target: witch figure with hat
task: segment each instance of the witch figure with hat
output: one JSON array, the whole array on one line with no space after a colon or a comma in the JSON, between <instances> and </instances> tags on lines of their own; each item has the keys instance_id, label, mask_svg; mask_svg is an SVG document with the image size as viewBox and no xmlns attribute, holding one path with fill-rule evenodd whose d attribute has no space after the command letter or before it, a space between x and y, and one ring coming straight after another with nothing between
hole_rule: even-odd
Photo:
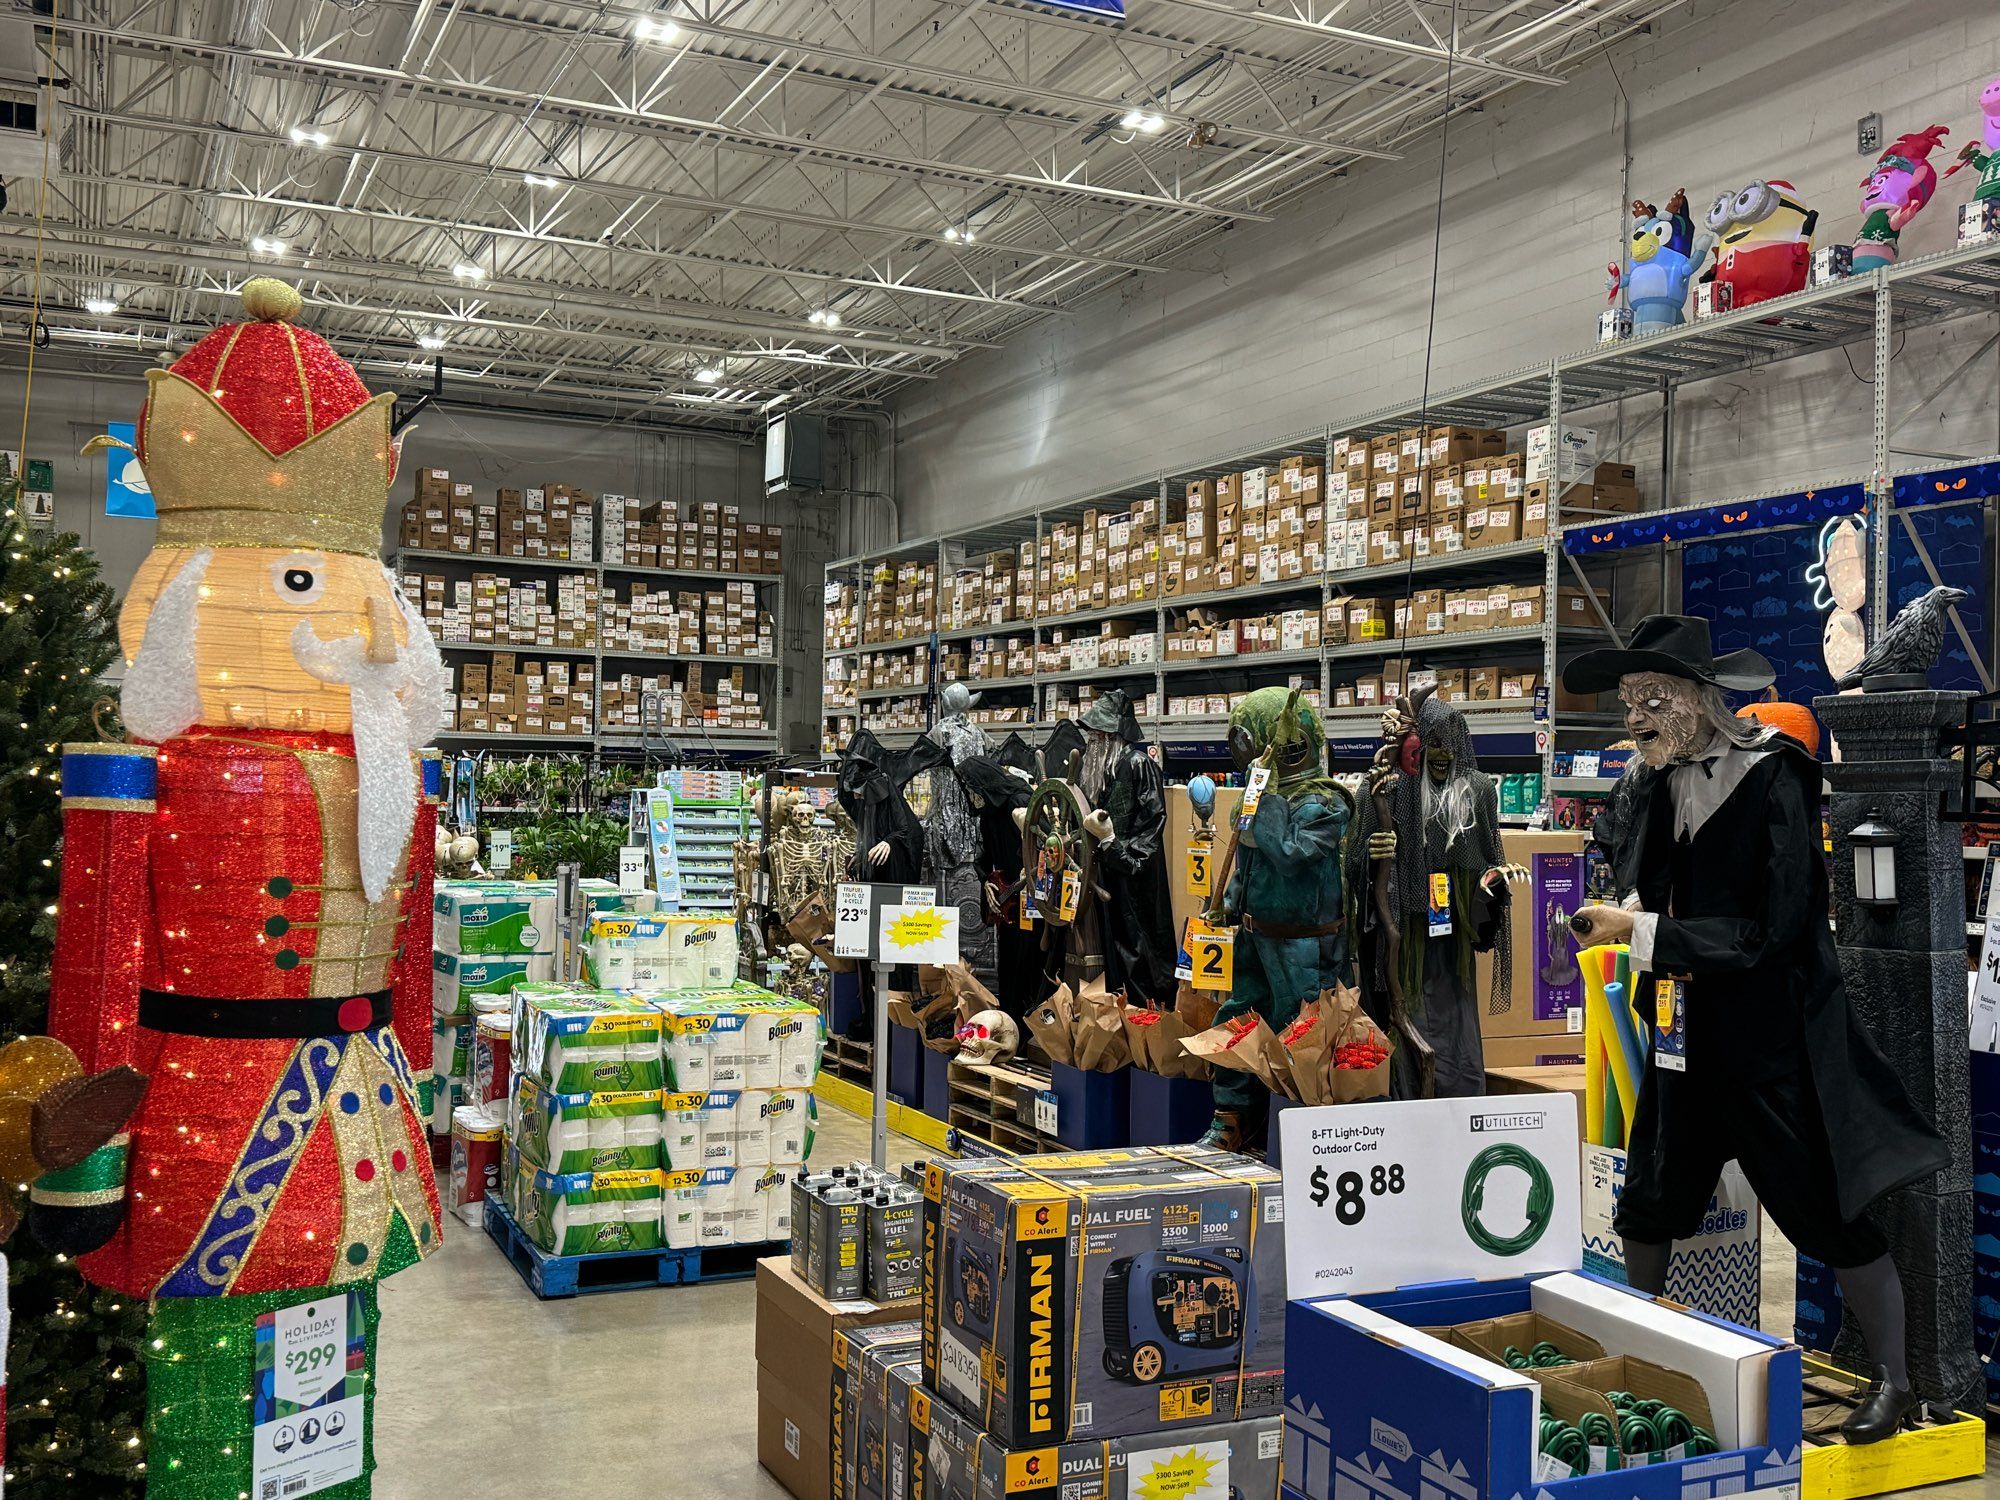
<instances>
[{"instance_id":1,"label":"witch figure with hat","mask_svg":"<svg viewBox=\"0 0 2000 1500\"><path fill-rule=\"evenodd\" d=\"M1170 1007L1177 993L1169 890L1165 859L1166 799L1162 771L1146 750L1128 694L1115 688L1097 698L1080 720L1085 739L1078 784L1094 809L1086 825L1098 842L1095 871L1107 898L1101 902L1104 968L1108 987Z\"/></svg>"},{"instance_id":2,"label":"witch figure with hat","mask_svg":"<svg viewBox=\"0 0 2000 1500\"><path fill-rule=\"evenodd\" d=\"M1842 1428L1850 1444L1886 1439L1916 1410L1905 1350L1903 1291L1884 1236L1864 1213L1880 1196L1945 1167L1949 1148L1916 1111L1889 1065L1847 1007L1829 916L1829 887L1822 848L1820 764L1790 737L1733 714L1723 692L1761 690L1775 677L1766 659L1748 649L1713 658L1706 620L1656 615L1640 622L1626 648L1585 652L1566 666L1563 684L1576 693L1616 688L1639 756L1627 773L1628 813L1609 852L1623 904L1584 906L1572 921L1584 946L1628 942L1641 1014L1654 1021L1652 1059L1641 1084L1614 1226L1624 1241L1628 1282L1656 1294L1665 1287L1673 1241L1697 1232L1725 1162L1737 1160L1765 1208L1797 1249L1829 1264L1878 1364L1878 1382Z\"/></svg>"}]
</instances>

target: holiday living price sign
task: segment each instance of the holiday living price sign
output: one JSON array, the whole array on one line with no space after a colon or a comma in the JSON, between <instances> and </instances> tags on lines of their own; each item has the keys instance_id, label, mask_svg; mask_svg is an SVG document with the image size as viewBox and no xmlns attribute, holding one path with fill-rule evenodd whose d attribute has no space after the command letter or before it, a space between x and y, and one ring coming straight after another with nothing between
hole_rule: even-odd
<instances>
[{"instance_id":1,"label":"holiday living price sign","mask_svg":"<svg viewBox=\"0 0 2000 1500\"><path fill-rule=\"evenodd\" d=\"M1581 1258L1580 1161L1575 1099L1559 1093L1288 1108L1281 1116L1288 1296L1295 1298L1361 1294L1438 1280L1497 1278L1579 1267Z\"/></svg>"},{"instance_id":2,"label":"holiday living price sign","mask_svg":"<svg viewBox=\"0 0 2000 1500\"><path fill-rule=\"evenodd\" d=\"M261 1315L256 1326L255 1347L253 1496L258 1500L297 1500L361 1476L364 1466L366 1351L364 1306L360 1292L338 1292Z\"/></svg>"}]
</instances>

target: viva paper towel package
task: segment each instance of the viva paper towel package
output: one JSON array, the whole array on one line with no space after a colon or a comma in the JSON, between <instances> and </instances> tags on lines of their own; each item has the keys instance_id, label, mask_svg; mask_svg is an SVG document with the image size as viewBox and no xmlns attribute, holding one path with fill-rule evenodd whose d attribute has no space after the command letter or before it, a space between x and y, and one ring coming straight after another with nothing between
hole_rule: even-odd
<instances>
[{"instance_id":1,"label":"viva paper towel package","mask_svg":"<svg viewBox=\"0 0 2000 1500\"><path fill-rule=\"evenodd\" d=\"M560 1175L654 1169L661 1165L662 1098L658 1090L564 1094L551 1091L532 1078L524 1077L517 1084L509 1117L509 1138L527 1163Z\"/></svg>"},{"instance_id":2,"label":"viva paper towel package","mask_svg":"<svg viewBox=\"0 0 2000 1500\"><path fill-rule=\"evenodd\" d=\"M570 1255L656 1249L661 1243L661 1208L665 1177L656 1169L558 1175L532 1166L516 1147L509 1146L504 1176L507 1202L519 1227L529 1239L551 1255Z\"/></svg>"},{"instance_id":3,"label":"viva paper towel package","mask_svg":"<svg viewBox=\"0 0 2000 1500\"><path fill-rule=\"evenodd\" d=\"M555 975L553 954L518 953L512 954L462 954L440 950L433 954L433 1011L441 1018L459 1018L472 1014L476 997L487 995L511 996L516 986L524 982L549 981Z\"/></svg>"},{"instance_id":4,"label":"viva paper towel package","mask_svg":"<svg viewBox=\"0 0 2000 1500\"><path fill-rule=\"evenodd\" d=\"M566 1094L660 1090L665 1074L661 1049L661 1014L650 1005L608 991L575 989L555 984L517 986L512 1064L518 1077L531 1077L553 1092Z\"/></svg>"},{"instance_id":5,"label":"viva paper towel package","mask_svg":"<svg viewBox=\"0 0 2000 1500\"><path fill-rule=\"evenodd\" d=\"M536 882L443 882L434 896L434 949L458 955L553 954L556 932L556 905L553 885Z\"/></svg>"}]
</instances>

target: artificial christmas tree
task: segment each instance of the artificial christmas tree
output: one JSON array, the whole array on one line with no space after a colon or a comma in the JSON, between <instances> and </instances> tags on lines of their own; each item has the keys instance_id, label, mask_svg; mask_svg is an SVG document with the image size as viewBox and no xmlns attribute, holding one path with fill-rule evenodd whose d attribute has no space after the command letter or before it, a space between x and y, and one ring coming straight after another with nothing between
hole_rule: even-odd
<instances>
[{"instance_id":1,"label":"artificial christmas tree","mask_svg":"<svg viewBox=\"0 0 2000 1500\"><path fill-rule=\"evenodd\" d=\"M18 512L18 483L0 480L0 832L0 1043L45 1030L61 833L57 767L62 743L97 737L111 728L93 721L106 696L99 675L116 657L113 595L75 535L28 530ZM7 1354L7 1491L14 1500L44 1500L79 1495L131 1500L144 1486L144 1372L138 1356L145 1314L135 1299L86 1285L73 1264L20 1236L8 1249L12 1338ZM10 1200L19 1188L12 1180L3 1187Z\"/></svg>"}]
</instances>

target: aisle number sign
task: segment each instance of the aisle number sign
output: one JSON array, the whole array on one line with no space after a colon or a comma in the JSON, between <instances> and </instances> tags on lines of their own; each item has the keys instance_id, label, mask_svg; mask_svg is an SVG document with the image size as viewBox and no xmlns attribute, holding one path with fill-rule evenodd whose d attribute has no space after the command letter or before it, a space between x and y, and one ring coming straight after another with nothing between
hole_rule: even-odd
<instances>
[{"instance_id":1,"label":"aisle number sign","mask_svg":"<svg viewBox=\"0 0 2000 1500\"><path fill-rule=\"evenodd\" d=\"M1198 839L1189 844L1185 852L1185 888L1188 894L1206 898L1212 894L1212 879L1213 843L1211 839Z\"/></svg>"},{"instance_id":2,"label":"aisle number sign","mask_svg":"<svg viewBox=\"0 0 2000 1500\"><path fill-rule=\"evenodd\" d=\"M1233 988L1234 928L1212 925L1199 919L1191 919L1188 927L1187 946L1191 971L1190 981L1195 989L1228 993Z\"/></svg>"}]
</instances>

